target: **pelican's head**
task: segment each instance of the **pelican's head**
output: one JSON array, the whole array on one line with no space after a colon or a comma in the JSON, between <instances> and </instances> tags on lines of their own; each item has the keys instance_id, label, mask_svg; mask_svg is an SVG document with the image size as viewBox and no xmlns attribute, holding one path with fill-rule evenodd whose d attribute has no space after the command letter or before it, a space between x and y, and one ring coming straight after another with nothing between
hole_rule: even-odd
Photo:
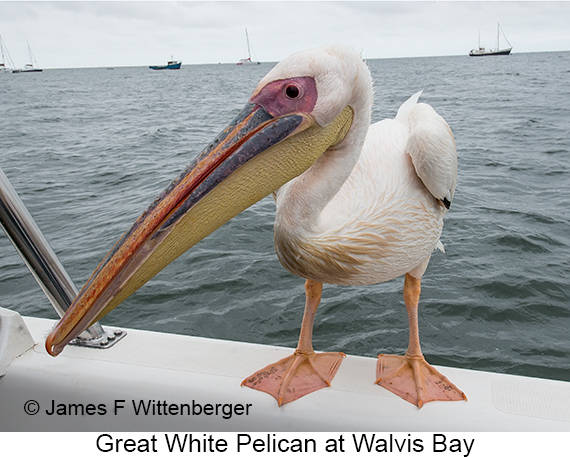
<instances>
[{"instance_id":1,"label":"pelican's head","mask_svg":"<svg viewBox=\"0 0 570 457\"><path fill-rule=\"evenodd\" d=\"M73 303L46 341L46 350L55 357L67 344L89 326L118 305L176 258L232 218L311 167L326 151L349 139L354 129L356 116L370 116L370 106L361 107L357 91L367 91L365 99L372 100L369 71L357 53L342 46L329 46L299 53L282 61L259 83L248 103L229 125L160 195L121 238L101 263L82 289Z\"/></svg>"},{"instance_id":2,"label":"pelican's head","mask_svg":"<svg viewBox=\"0 0 570 457\"><path fill-rule=\"evenodd\" d=\"M312 108L309 113L321 127L329 125L346 106L351 106L356 116L363 116L369 120L364 125L368 130L372 100L372 84L369 69L355 50L345 45L336 44L295 53L281 61L262 79L253 93L251 101L262 104L267 109L276 109L285 110L293 108L287 101L287 89L290 85L297 86L303 90L309 89ZM301 108L300 100L294 103ZM306 104L307 96L298 99L304 99ZM284 104L278 108L277 104Z\"/></svg>"}]
</instances>

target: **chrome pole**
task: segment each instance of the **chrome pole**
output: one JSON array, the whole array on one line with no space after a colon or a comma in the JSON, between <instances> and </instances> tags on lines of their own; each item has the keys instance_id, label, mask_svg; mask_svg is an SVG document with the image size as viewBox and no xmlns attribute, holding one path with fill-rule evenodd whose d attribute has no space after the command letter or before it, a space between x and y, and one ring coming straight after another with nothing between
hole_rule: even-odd
<instances>
[{"instance_id":1,"label":"chrome pole","mask_svg":"<svg viewBox=\"0 0 570 457\"><path fill-rule=\"evenodd\" d=\"M72 281L15 190L0 167L0 224L58 314L61 318L72 303L78 292ZM105 332L99 323L95 323L81 334L73 344L95 347L109 347L124 336L127 333L121 330L116 330L110 333Z\"/></svg>"}]
</instances>

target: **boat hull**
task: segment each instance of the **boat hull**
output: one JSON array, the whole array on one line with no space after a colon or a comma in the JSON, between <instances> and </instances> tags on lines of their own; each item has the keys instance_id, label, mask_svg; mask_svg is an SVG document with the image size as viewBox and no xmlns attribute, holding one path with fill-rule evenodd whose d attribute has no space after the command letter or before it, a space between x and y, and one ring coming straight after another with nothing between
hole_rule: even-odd
<instances>
[{"instance_id":1,"label":"boat hull","mask_svg":"<svg viewBox=\"0 0 570 457\"><path fill-rule=\"evenodd\" d=\"M180 69L182 64L180 61L179 63L166 65L162 66L151 66L148 68L155 70L171 70Z\"/></svg>"},{"instance_id":2,"label":"boat hull","mask_svg":"<svg viewBox=\"0 0 570 457\"><path fill-rule=\"evenodd\" d=\"M242 59L235 65L246 65L244 66L251 65L258 65L261 63L259 62L252 61L249 57L248 59Z\"/></svg>"},{"instance_id":3,"label":"boat hull","mask_svg":"<svg viewBox=\"0 0 570 457\"><path fill-rule=\"evenodd\" d=\"M498 50L492 51L488 50L482 51L477 50L473 50L469 52L469 56L475 57L482 56L495 56L510 55L511 51L511 49L504 49L502 50Z\"/></svg>"},{"instance_id":4,"label":"boat hull","mask_svg":"<svg viewBox=\"0 0 570 457\"><path fill-rule=\"evenodd\" d=\"M22 70L18 69L16 70L12 70L12 73L34 73L41 72L44 70L42 69L26 69Z\"/></svg>"}]
</instances>

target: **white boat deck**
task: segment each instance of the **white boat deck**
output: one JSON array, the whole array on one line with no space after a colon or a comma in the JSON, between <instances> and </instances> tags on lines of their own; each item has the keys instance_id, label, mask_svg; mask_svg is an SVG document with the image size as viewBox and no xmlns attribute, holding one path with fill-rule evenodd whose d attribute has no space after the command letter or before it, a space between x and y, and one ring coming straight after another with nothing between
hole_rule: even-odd
<instances>
[{"instance_id":1,"label":"white boat deck","mask_svg":"<svg viewBox=\"0 0 570 457\"><path fill-rule=\"evenodd\" d=\"M434 402L426 404L421 410L374 384L376 359L349 355L345 359L330 388L320 390L280 408L272 396L240 386L243 379L264 366L291 353L291 349L127 329L128 335L112 348L102 350L69 346L56 358L49 357L44 348L45 337L56 321L29 317L22 318L16 313L0 307L0 431L139 431L229 432L356 431L430 432L441 430L462 432L509 431L570 431L570 383L443 367L437 367L467 394L469 402ZM145 415L142 405L150 407Z\"/></svg>"}]
</instances>

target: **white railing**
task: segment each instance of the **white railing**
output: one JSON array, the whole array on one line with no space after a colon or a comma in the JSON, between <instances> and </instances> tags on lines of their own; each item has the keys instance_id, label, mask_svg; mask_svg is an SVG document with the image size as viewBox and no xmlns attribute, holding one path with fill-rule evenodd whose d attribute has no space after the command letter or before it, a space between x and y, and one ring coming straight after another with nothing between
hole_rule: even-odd
<instances>
[{"instance_id":1,"label":"white railing","mask_svg":"<svg viewBox=\"0 0 570 457\"><path fill-rule=\"evenodd\" d=\"M77 295L78 291L59 260L8 179L0 167L0 224L8 237L57 312L60 317L65 313ZM99 323L95 323L81 334L72 344L83 346L102 348L110 347L127 334L120 329L112 332L106 332Z\"/></svg>"}]
</instances>

